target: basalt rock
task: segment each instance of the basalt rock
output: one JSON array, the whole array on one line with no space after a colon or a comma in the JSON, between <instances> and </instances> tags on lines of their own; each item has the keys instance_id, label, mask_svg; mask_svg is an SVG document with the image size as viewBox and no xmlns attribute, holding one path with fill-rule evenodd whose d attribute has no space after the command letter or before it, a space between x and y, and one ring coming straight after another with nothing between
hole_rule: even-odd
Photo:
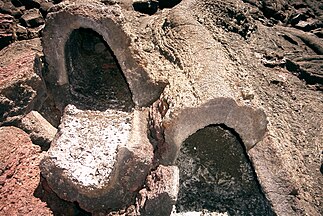
<instances>
[{"instance_id":1,"label":"basalt rock","mask_svg":"<svg viewBox=\"0 0 323 216\"><path fill-rule=\"evenodd\" d=\"M153 155L152 147L148 140L147 136L141 136L147 132L147 124L145 124L145 118L147 118L147 112L143 111L125 112L112 110L102 111L81 110L69 104L65 110L61 125L57 135L52 143L48 153L42 162L41 166L42 174L46 179L50 187L62 198L72 202L77 201L81 207L90 212L102 212L110 210L115 210L131 204L135 198L136 192L142 185L146 176L151 168Z\"/></svg>"},{"instance_id":2,"label":"basalt rock","mask_svg":"<svg viewBox=\"0 0 323 216\"><path fill-rule=\"evenodd\" d=\"M10 122L16 122L33 109L37 109L41 107L42 102L46 96L44 84L39 75L41 68L38 53L41 54L40 39L36 39L26 42L22 42L14 44L0 51L0 60L1 64L0 73L0 121L0 125Z\"/></svg>"},{"instance_id":3,"label":"basalt rock","mask_svg":"<svg viewBox=\"0 0 323 216\"><path fill-rule=\"evenodd\" d=\"M41 152L39 146L33 144L27 134L19 128L13 127L0 127L0 151L1 155L0 162L0 215L26 215L31 214L52 215L52 211L48 208L46 203L33 196L33 194L38 185L40 176L39 163L41 159Z\"/></svg>"},{"instance_id":4,"label":"basalt rock","mask_svg":"<svg viewBox=\"0 0 323 216\"><path fill-rule=\"evenodd\" d=\"M179 171L177 166L167 166L159 165L157 169L151 172L147 177L145 184L145 188L139 191L138 203L139 210L141 215L154 215L158 216L169 215L173 212L173 206L176 204L179 187Z\"/></svg>"},{"instance_id":5,"label":"basalt rock","mask_svg":"<svg viewBox=\"0 0 323 216\"><path fill-rule=\"evenodd\" d=\"M41 146L41 148L47 150L57 131L57 129L52 126L45 118L36 111L32 111L22 118L20 124L19 122L19 127L21 128L30 135L31 140L36 144Z\"/></svg>"}]
</instances>

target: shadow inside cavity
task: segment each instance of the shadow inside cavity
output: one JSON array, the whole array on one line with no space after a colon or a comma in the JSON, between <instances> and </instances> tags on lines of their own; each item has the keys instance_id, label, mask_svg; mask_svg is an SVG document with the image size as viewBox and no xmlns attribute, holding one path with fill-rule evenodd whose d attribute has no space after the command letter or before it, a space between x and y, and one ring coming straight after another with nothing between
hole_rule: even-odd
<instances>
[{"instance_id":1,"label":"shadow inside cavity","mask_svg":"<svg viewBox=\"0 0 323 216\"><path fill-rule=\"evenodd\" d=\"M134 106L132 99L132 95L125 77L115 56L110 48L101 35L90 29L81 28L75 30L71 33L70 37L65 46L65 56L66 66L68 74L70 86L70 93L72 96L72 103L81 109L92 109L96 110L115 109L125 111L130 111Z\"/></svg>"},{"instance_id":2,"label":"shadow inside cavity","mask_svg":"<svg viewBox=\"0 0 323 216\"><path fill-rule=\"evenodd\" d=\"M77 202L69 202L58 197L56 193L50 188L46 180L42 176L38 185L34 192L34 196L38 198L42 201L47 203L48 208L50 208L53 213L53 215L58 216L91 216L92 214L82 209L81 208Z\"/></svg>"},{"instance_id":3,"label":"shadow inside cavity","mask_svg":"<svg viewBox=\"0 0 323 216\"><path fill-rule=\"evenodd\" d=\"M246 153L242 141L236 132L223 125L211 125L199 130L184 141L181 147L176 163L180 171L180 188L176 208L178 212L197 211L207 210L213 212L227 212L231 215L275 215L261 190L261 187Z\"/></svg>"}]
</instances>

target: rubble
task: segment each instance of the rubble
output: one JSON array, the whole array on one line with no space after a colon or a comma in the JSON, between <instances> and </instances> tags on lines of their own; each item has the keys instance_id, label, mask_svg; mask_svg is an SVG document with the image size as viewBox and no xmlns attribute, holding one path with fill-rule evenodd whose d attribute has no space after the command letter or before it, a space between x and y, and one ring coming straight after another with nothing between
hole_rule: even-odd
<instances>
[{"instance_id":1,"label":"rubble","mask_svg":"<svg viewBox=\"0 0 323 216\"><path fill-rule=\"evenodd\" d=\"M8 47L0 51L0 118L0 126L6 122L16 122L15 124L26 114L32 110L36 110L41 107L42 101L46 96L45 88L44 84L35 68L38 56L41 53L40 40L36 39L25 42L19 42Z\"/></svg>"},{"instance_id":2,"label":"rubble","mask_svg":"<svg viewBox=\"0 0 323 216\"><path fill-rule=\"evenodd\" d=\"M57 131L57 129L52 126L47 120L36 111L32 111L22 118L19 127L29 134L31 139L35 144L40 145L42 149L47 150Z\"/></svg>"},{"instance_id":3,"label":"rubble","mask_svg":"<svg viewBox=\"0 0 323 216\"><path fill-rule=\"evenodd\" d=\"M147 177L145 184L145 188L139 191L139 198L138 203L139 211L141 215L154 215L159 216L170 215L177 200L177 196L179 188L179 171L177 166L167 166L159 165L157 169L151 172Z\"/></svg>"}]
</instances>

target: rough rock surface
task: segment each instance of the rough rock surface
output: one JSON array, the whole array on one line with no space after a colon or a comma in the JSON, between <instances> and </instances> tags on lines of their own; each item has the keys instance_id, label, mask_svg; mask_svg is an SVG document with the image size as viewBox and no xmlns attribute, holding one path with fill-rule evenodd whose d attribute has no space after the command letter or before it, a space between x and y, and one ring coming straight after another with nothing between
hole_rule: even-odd
<instances>
[{"instance_id":1,"label":"rough rock surface","mask_svg":"<svg viewBox=\"0 0 323 216\"><path fill-rule=\"evenodd\" d=\"M151 172L147 177L145 184L145 188L139 191L139 196L137 199L139 210L140 215L154 215L159 216L170 215L177 200L177 196L179 188L179 171L177 166L167 166L159 165L157 169Z\"/></svg>"},{"instance_id":2,"label":"rough rock surface","mask_svg":"<svg viewBox=\"0 0 323 216\"><path fill-rule=\"evenodd\" d=\"M198 130L211 125L223 124L230 128L233 128L239 135L243 142L244 146L247 150L251 149L258 142L263 139L267 129L267 122L265 114L262 110L254 110L250 107L242 106L238 106L232 99L226 98L217 98L199 106L198 108L192 108L182 109L180 113L173 112L176 117L166 119L162 122L164 127L165 143L166 152L160 152L161 158L161 163L173 163L184 140Z\"/></svg>"},{"instance_id":3,"label":"rough rock surface","mask_svg":"<svg viewBox=\"0 0 323 216\"><path fill-rule=\"evenodd\" d=\"M176 210L182 212L206 209L212 212L226 212L230 215L275 215L272 210L270 205L259 187L259 183L253 172L252 166L245 154L241 141L230 131L220 126L212 125L202 129L191 135L185 140L181 148L175 163L179 167L180 185Z\"/></svg>"},{"instance_id":4,"label":"rough rock surface","mask_svg":"<svg viewBox=\"0 0 323 216\"><path fill-rule=\"evenodd\" d=\"M46 94L44 84L40 77L40 73L39 69L41 62L38 56L42 51L39 38L25 42L19 42L11 45L0 51L0 126L6 122L15 122L22 118L26 114L30 112L31 110L40 108L43 100Z\"/></svg>"},{"instance_id":5,"label":"rough rock surface","mask_svg":"<svg viewBox=\"0 0 323 216\"><path fill-rule=\"evenodd\" d=\"M50 209L46 207L47 204L34 196L33 194L39 183L40 175L39 164L42 154L39 147L33 144L32 143L28 135L20 129L13 127L0 127L0 155L1 153L0 162L0 215L53 215Z\"/></svg>"},{"instance_id":6,"label":"rough rock surface","mask_svg":"<svg viewBox=\"0 0 323 216\"><path fill-rule=\"evenodd\" d=\"M46 119L36 111L31 111L21 119L21 122L19 123L19 127L29 134L31 139L35 144L39 145L42 149L46 150L49 148L50 144L54 137L57 132L57 129L52 126Z\"/></svg>"},{"instance_id":7,"label":"rough rock surface","mask_svg":"<svg viewBox=\"0 0 323 216\"><path fill-rule=\"evenodd\" d=\"M2 0L0 3L0 50L11 43L22 40L31 39L35 38L40 37L40 32L44 26L44 19L52 6L62 1L60 0L49 0L51 1L43 0Z\"/></svg>"},{"instance_id":8,"label":"rough rock surface","mask_svg":"<svg viewBox=\"0 0 323 216\"><path fill-rule=\"evenodd\" d=\"M10 44L13 39L14 35L13 34L13 17L9 15L4 14L0 14L0 48L4 47Z\"/></svg>"},{"instance_id":9,"label":"rough rock surface","mask_svg":"<svg viewBox=\"0 0 323 216\"><path fill-rule=\"evenodd\" d=\"M44 20L40 12L36 9L31 9L33 10L30 10L21 17L22 22L23 26L28 27L37 27L43 24L44 24Z\"/></svg>"},{"instance_id":10,"label":"rough rock surface","mask_svg":"<svg viewBox=\"0 0 323 216\"><path fill-rule=\"evenodd\" d=\"M146 136L142 136L147 132L147 123L144 122L147 117L147 111L144 110L140 111L124 112L117 110L96 111L83 109L69 104L65 109L63 118L59 128L59 132L53 141L49 150L41 164L42 174L46 179L50 187L62 198L72 202L77 201L81 207L88 211L97 213L124 207L134 202L136 191L142 187L145 178L152 166L153 153L153 149Z\"/></svg>"},{"instance_id":11,"label":"rough rock surface","mask_svg":"<svg viewBox=\"0 0 323 216\"><path fill-rule=\"evenodd\" d=\"M149 16L91 1L85 1L65 7L68 3L59 6L53 9L56 13L49 16L50 24L44 31L44 40L52 43L44 43L50 73L48 79L57 80L58 87L65 87L68 83L65 66L59 63L64 60L64 44L71 29L70 22L74 23L73 28L91 28L101 34L114 52L127 79L136 104L144 104L139 101L146 98L137 93L142 92L128 71L135 65L140 65L147 79L152 83L169 82L162 94L169 105L169 110L165 115L165 119L176 117L177 111L187 107L198 107L215 98L232 98L238 106L263 110L268 119L268 130L263 142L259 141L248 153L254 165L255 170L266 195L277 214L301 214L307 212L318 216L320 199L314 185L320 188L317 178L321 177L318 171L321 163L318 156L320 130L316 125L322 125L320 110L322 106L320 92L314 90L320 88L319 78L314 83L301 76L302 72L294 72L288 63L301 53L309 55L319 55L321 48L321 43L317 36L311 33L296 32L274 20L282 20L281 16L269 17L265 11L271 6L258 6L240 1L200 1L186 0L170 10L165 10ZM114 28L109 29L126 39L126 45L118 44L103 29L93 23L111 18ZM299 166L305 166L301 159L295 166L293 156L300 159L305 143L313 143L308 146L311 152L309 170L299 171ZM316 106L310 108L309 115L316 116L316 123L308 122L297 108L300 104L303 110L308 96ZM309 128L318 128L313 131L314 143L297 132L303 123ZM118 14L117 18L112 16L100 16L104 7L111 14ZM267 165L273 170L281 170L279 174L263 171ZM64 40L49 40L54 33ZM58 46L58 56L50 52L54 46ZM130 50L131 58L126 57L121 50ZM271 161L276 161L276 167L271 167ZM63 21L70 17L68 25ZM306 185L302 180L305 176L307 180ZM293 120L296 125L289 127ZM131 66L126 59L131 60ZM56 66L61 67L58 72Z\"/></svg>"}]
</instances>

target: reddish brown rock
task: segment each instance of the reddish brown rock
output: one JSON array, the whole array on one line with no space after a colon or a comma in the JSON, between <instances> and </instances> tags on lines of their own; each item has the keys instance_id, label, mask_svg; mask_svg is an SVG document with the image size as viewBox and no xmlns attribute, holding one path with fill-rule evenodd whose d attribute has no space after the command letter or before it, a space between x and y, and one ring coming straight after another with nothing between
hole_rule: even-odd
<instances>
[{"instance_id":1,"label":"reddish brown rock","mask_svg":"<svg viewBox=\"0 0 323 216\"><path fill-rule=\"evenodd\" d=\"M160 165L156 170L151 172L151 174L147 176L146 183L146 188L139 191L140 197L138 205L141 209L140 210L141 215L153 215L157 216L158 215L162 216L171 214L174 205L176 204L179 187L179 171L177 166L164 166Z\"/></svg>"},{"instance_id":2,"label":"reddish brown rock","mask_svg":"<svg viewBox=\"0 0 323 216\"><path fill-rule=\"evenodd\" d=\"M41 62L39 56L41 53L40 41L38 39L33 40L17 42L0 51L0 125L6 122L13 122L18 120L25 114L41 106L43 98L45 95L45 91L43 83L39 75L40 71L34 70L41 68Z\"/></svg>"},{"instance_id":3,"label":"reddish brown rock","mask_svg":"<svg viewBox=\"0 0 323 216\"><path fill-rule=\"evenodd\" d=\"M52 215L52 212L47 208L45 203L38 199L33 194L39 182L40 175L40 171L38 166L41 158L41 152L38 146L33 145L28 135L20 129L13 127L1 127L0 130L0 206L0 215Z\"/></svg>"}]
</instances>

